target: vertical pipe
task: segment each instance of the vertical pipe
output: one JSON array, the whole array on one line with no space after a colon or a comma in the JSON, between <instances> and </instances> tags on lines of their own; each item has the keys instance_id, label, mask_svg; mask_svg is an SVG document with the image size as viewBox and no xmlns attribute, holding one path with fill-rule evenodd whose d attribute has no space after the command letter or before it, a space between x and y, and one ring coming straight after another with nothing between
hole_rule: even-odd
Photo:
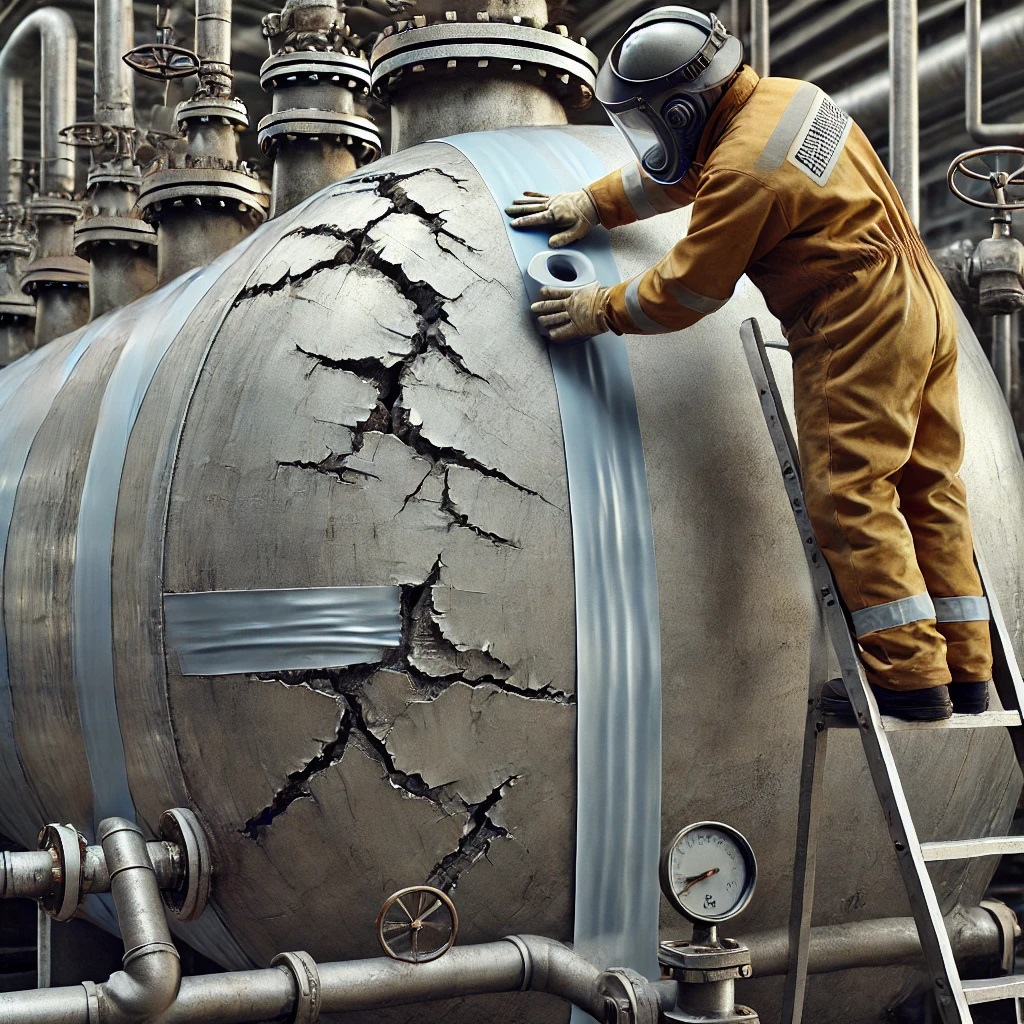
<instances>
[{"instance_id":1,"label":"vertical pipe","mask_svg":"<svg viewBox=\"0 0 1024 1024\"><path fill-rule=\"evenodd\" d=\"M51 987L52 964L51 919L40 903L37 907L37 989L45 989Z\"/></svg>"},{"instance_id":2,"label":"vertical pipe","mask_svg":"<svg viewBox=\"0 0 1024 1024\"><path fill-rule=\"evenodd\" d=\"M230 83L231 45L231 28L232 6L231 0L196 0L195 14L196 50L201 63L200 82L204 77L203 71L218 76L227 76L227 83ZM229 84L219 80L216 84L229 89Z\"/></svg>"},{"instance_id":3,"label":"vertical pipe","mask_svg":"<svg viewBox=\"0 0 1024 1024\"><path fill-rule=\"evenodd\" d=\"M134 9L132 0L96 0L94 22L95 57L94 76L94 115L97 122L129 129L134 128L134 104L133 81L131 71L121 57L134 46Z\"/></svg>"},{"instance_id":4,"label":"vertical pipe","mask_svg":"<svg viewBox=\"0 0 1024 1024\"><path fill-rule=\"evenodd\" d=\"M889 57L891 88L889 103L890 172L914 226L920 226L919 167L918 0L889 0Z\"/></svg>"},{"instance_id":5,"label":"vertical pipe","mask_svg":"<svg viewBox=\"0 0 1024 1024\"><path fill-rule=\"evenodd\" d=\"M1001 390L1008 405L1010 404L1014 373L1013 372L1013 314L1005 314L992 317L992 340L991 361Z\"/></svg>"},{"instance_id":6,"label":"vertical pipe","mask_svg":"<svg viewBox=\"0 0 1024 1024\"><path fill-rule=\"evenodd\" d=\"M965 92L967 133L980 145L994 144L1013 145L1024 145L1024 123L983 124L982 72L982 17L981 0L965 0L965 36L966 58Z\"/></svg>"},{"instance_id":7,"label":"vertical pipe","mask_svg":"<svg viewBox=\"0 0 1024 1024\"><path fill-rule=\"evenodd\" d=\"M751 0L750 12L751 18L750 34L751 42L751 62L754 69L760 77L767 77L770 73L770 37L769 14L769 0Z\"/></svg>"},{"instance_id":8,"label":"vertical pipe","mask_svg":"<svg viewBox=\"0 0 1024 1024\"><path fill-rule=\"evenodd\" d=\"M21 202L22 178L24 167L23 134L24 115L23 110L23 80L19 77L13 77L7 83L6 91L0 100L0 173L4 174L5 203L16 204Z\"/></svg>"},{"instance_id":9,"label":"vertical pipe","mask_svg":"<svg viewBox=\"0 0 1024 1024\"><path fill-rule=\"evenodd\" d=\"M42 178L40 192L68 196L75 190L74 148L60 136L60 130L76 121L77 37L72 19L66 12L52 6L36 10L17 25L0 53L0 95L6 95L15 81L21 82L30 71L39 69L42 95L41 118ZM13 133L19 126L0 123L0 167L9 175L11 146L20 146L20 139L14 143ZM4 122L12 114L5 103L2 107Z\"/></svg>"}]
</instances>

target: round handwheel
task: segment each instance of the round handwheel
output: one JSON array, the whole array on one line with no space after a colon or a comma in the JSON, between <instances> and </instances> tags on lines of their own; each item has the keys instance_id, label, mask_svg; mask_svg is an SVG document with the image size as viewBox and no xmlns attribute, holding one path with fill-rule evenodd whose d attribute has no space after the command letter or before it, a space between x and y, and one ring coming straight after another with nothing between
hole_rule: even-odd
<instances>
[{"instance_id":1,"label":"round handwheel","mask_svg":"<svg viewBox=\"0 0 1024 1024\"><path fill-rule=\"evenodd\" d=\"M439 889L428 886L415 886L399 890L386 900L377 918L377 936L383 950L390 958L409 963L426 963L442 957L454 944L458 929L458 915L452 900Z\"/></svg>"},{"instance_id":2,"label":"round handwheel","mask_svg":"<svg viewBox=\"0 0 1024 1024\"><path fill-rule=\"evenodd\" d=\"M992 146L966 152L957 157L951 164L947 173L947 183L951 191L962 201L972 206L999 211L1008 211L1024 209L1024 198L1007 200L1005 190L1012 185L1024 185L1024 149L1010 146ZM1016 156L1022 163L1012 172L992 170L986 167L982 172L969 166L970 162L994 156ZM995 197L989 201L978 199L968 195L960 188L956 180L958 175L970 180L989 183Z\"/></svg>"},{"instance_id":3,"label":"round handwheel","mask_svg":"<svg viewBox=\"0 0 1024 1024\"><path fill-rule=\"evenodd\" d=\"M117 139L117 135L113 126L96 122L78 122L70 126L61 129L59 134L69 143L77 147L96 148L115 145Z\"/></svg>"},{"instance_id":4,"label":"round handwheel","mask_svg":"<svg viewBox=\"0 0 1024 1024\"><path fill-rule=\"evenodd\" d=\"M183 47L169 44L152 43L138 46L124 54L122 59L134 71L145 77L164 82L197 74L201 65L197 54Z\"/></svg>"}]
</instances>

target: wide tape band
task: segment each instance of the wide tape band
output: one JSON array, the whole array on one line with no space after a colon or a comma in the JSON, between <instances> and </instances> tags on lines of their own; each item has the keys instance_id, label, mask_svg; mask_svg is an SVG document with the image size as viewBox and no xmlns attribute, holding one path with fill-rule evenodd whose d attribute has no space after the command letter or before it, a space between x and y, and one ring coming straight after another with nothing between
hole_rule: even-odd
<instances>
[{"instance_id":1,"label":"wide tape band","mask_svg":"<svg viewBox=\"0 0 1024 1024\"><path fill-rule=\"evenodd\" d=\"M324 669L381 661L385 648L398 648L401 636L400 588L392 586L354 586L185 593L164 595L166 641L169 652L177 656L183 675L206 676L308 669Z\"/></svg>"},{"instance_id":2,"label":"wide tape band","mask_svg":"<svg viewBox=\"0 0 1024 1024\"><path fill-rule=\"evenodd\" d=\"M650 504L636 402L625 342L609 333L579 345L549 347L564 435L572 526L577 628L577 835L574 948L600 966L628 967L657 978L661 777L661 702L659 610ZM606 168L583 142L562 129L522 129L464 135L444 140L472 160L501 210L528 189L553 193L577 189L606 174ZM598 229L574 247L590 258L603 285L620 282L606 231ZM535 254L547 248L547 233L508 230L514 256L524 274ZM587 1019L575 1009L574 1019Z\"/></svg>"}]
</instances>

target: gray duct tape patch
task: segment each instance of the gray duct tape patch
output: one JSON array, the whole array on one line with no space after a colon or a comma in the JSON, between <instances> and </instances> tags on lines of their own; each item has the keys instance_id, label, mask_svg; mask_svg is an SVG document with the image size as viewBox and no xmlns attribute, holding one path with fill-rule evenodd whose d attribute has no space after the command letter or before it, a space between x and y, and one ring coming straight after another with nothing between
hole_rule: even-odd
<instances>
[{"instance_id":1,"label":"gray duct tape patch","mask_svg":"<svg viewBox=\"0 0 1024 1024\"><path fill-rule=\"evenodd\" d=\"M659 610L650 506L634 389L624 341L610 333L581 344L550 346L564 437L572 524L577 626L577 842L574 940L576 949L601 967L629 967L657 978L661 769L661 699ZM472 160L501 210L527 189L552 193L578 188L605 174L604 166L580 140L557 128L467 134L444 140ZM599 230L574 247L591 261L602 284L620 281L606 232ZM524 276L532 260L547 247L547 233L509 230L510 244ZM577 1009L574 1019L587 1018Z\"/></svg>"},{"instance_id":2,"label":"gray duct tape patch","mask_svg":"<svg viewBox=\"0 0 1024 1024\"><path fill-rule=\"evenodd\" d=\"M381 661L385 649L398 647L401 636L400 588L357 586L168 594L164 597L167 646L178 659L183 676L203 676L269 672L281 670L321 669Z\"/></svg>"}]
</instances>

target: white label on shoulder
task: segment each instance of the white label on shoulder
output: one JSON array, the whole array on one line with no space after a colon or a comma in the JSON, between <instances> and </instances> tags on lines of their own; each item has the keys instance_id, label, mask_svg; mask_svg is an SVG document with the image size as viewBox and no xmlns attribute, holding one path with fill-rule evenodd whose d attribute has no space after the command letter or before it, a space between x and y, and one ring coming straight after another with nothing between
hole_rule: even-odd
<instances>
[{"instance_id":1,"label":"white label on shoulder","mask_svg":"<svg viewBox=\"0 0 1024 1024\"><path fill-rule=\"evenodd\" d=\"M820 186L824 186L828 181L841 155L852 126L852 119L822 92L815 101L803 123L787 156L787 160L806 174Z\"/></svg>"}]
</instances>

